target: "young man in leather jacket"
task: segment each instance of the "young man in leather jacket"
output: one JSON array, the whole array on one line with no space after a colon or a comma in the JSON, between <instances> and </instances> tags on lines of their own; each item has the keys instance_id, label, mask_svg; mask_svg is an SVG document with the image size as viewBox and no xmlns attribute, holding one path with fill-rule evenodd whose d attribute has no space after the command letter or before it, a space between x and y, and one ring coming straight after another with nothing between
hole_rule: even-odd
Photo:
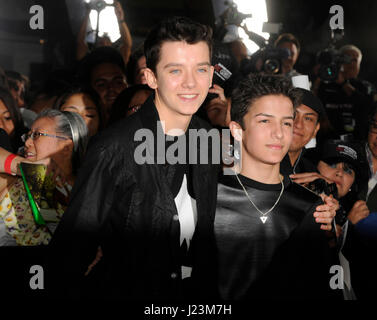
<instances>
[{"instance_id":1,"label":"young man in leather jacket","mask_svg":"<svg viewBox=\"0 0 377 320\"><path fill-rule=\"evenodd\" d=\"M129 300L176 301L193 298L208 298L216 296L216 265L213 227L216 199L216 190L218 165L213 165L211 159L206 163L193 164L185 162L171 163L167 147L180 138L186 139L189 130L211 129L205 122L193 115L204 101L212 82L213 68L211 64L211 28L185 18L175 17L163 21L150 32L144 44L147 67L145 74L148 85L155 91L137 113L101 133L90 146L85 162L75 184L69 208L59 225L51 244L51 252L56 259L51 259L58 267L60 280L55 289L64 289L68 296L83 297L82 292L76 290L85 279L84 274L96 255L97 247L101 248L103 255L99 263L89 274L97 272L98 290L92 295L96 298L119 298ZM197 155L202 153L202 145L198 143ZM161 148L160 141L167 141Z\"/></svg>"},{"instance_id":2,"label":"young man in leather jacket","mask_svg":"<svg viewBox=\"0 0 377 320\"><path fill-rule=\"evenodd\" d=\"M268 75L251 75L240 82L232 95L231 121L230 126L232 135L241 145L241 168L234 168L234 175L225 175L219 180L215 227L219 264L219 284L220 296L227 300L254 299L322 299L333 297L333 293L329 286L331 262L331 254L325 230L330 230L332 218L335 214L335 205L332 210L332 215L329 219L317 217L334 204L327 202L324 206L321 198L307 189L291 181L288 176L280 175L280 162L288 151L292 141L294 120L294 110L298 102L298 97L288 81L281 77Z\"/></svg>"}]
</instances>

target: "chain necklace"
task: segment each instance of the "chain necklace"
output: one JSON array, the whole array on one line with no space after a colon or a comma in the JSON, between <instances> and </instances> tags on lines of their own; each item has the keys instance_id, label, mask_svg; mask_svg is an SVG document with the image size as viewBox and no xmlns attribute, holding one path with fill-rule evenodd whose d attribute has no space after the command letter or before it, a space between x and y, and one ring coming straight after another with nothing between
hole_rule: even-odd
<instances>
[{"instance_id":1,"label":"chain necklace","mask_svg":"<svg viewBox=\"0 0 377 320\"><path fill-rule=\"evenodd\" d=\"M269 213L275 208L279 201L284 191L284 184L280 174L279 177L281 185L282 186L281 191L276 201L272 207L267 211L263 213L263 212L259 210L259 209L254 203L251 199L247 191L239 178L237 173L235 173L237 179L239 183L243 189L248 199L255 208L261 215L260 219L264 224L268 218L267 215Z\"/></svg>"}]
</instances>

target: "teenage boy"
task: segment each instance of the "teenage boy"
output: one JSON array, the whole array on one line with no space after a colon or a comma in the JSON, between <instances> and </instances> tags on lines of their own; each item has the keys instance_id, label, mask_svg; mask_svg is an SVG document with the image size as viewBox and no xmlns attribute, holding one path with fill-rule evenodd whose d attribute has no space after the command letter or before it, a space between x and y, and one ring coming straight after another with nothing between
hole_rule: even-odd
<instances>
[{"instance_id":1,"label":"teenage boy","mask_svg":"<svg viewBox=\"0 0 377 320\"><path fill-rule=\"evenodd\" d=\"M215 223L215 231L219 263L219 285L221 297L227 300L240 299L266 299L277 298L284 299L327 298L332 296L329 285L330 259L330 251L326 234L322 229L328 230L329 226L320 225L321 219L315 218L321 211L330 209L328 205L319 205L323 202L320 197L280 174L280 163L290 147L293 135L294 113L298 100L295 92L288 81L281 77L266 75L251 75L239 83L232 95L231 120L230 125L232 136L241 143L241 169L233 175L223 176L218 185L218 198Z\"/></svg>"},{"instance_id":2,"label":"teenage boy","mask_svg":"<svg viewBox=\"0 0 377 320\"><path fill-rule=\"evenodd\" d=\"M209 164L170 164L167 153L163 151L164 158L159 157L161 146L158 142L174 140L174 135L186 135L189 129L211 129L203 121L193 115L203 102L212 83L213 69L211 65L211 28L185 18L175 17L163 21L150 32L144 44L147 67L145 74L148 85L154 89L154 93L145 103L138 112L101 134L89 148L85 162L75 184L69 208L59 225L51 244L51 250L60 264L59 278L69 282L64 285L71 294L95 257L99 246L104 254L100 261L102 285L99 291L106 297L115 298L169 301L194 298L209 298L216 294L215 249L213 226L216 200L217 166ZM138 152L145 141L140 142L137 137L149 132L153 133L153 139L143 150L142 156ZM139 164L143 154L149 161ZM201 150L195 150L199 156ZM96 272L96 265L91 272Z\"/></svg>"}]
</instances>

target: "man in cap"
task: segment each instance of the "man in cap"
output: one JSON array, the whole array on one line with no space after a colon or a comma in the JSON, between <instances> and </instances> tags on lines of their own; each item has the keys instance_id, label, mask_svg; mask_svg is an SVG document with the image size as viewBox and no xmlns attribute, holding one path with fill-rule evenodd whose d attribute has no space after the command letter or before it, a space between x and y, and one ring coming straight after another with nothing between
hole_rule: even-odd
<instances>
[{"instance_id":1,"label":"man in cap","mask_svg":"<svg viewBox=\"0 0 377 320\"><path fill-rule=\"evenodd\" d=\"M326 114L325 110L321 102L311 91L301 88L297 88L301 93L301 104L297 107L293 127L293 138L288 153L283 160L281 164L281 172L285 174L308 172L316 171L312 163L304 155L306 151L305 146L314 138L315 138L320 128L320 121Z\"/></svg>"}]
</instances>

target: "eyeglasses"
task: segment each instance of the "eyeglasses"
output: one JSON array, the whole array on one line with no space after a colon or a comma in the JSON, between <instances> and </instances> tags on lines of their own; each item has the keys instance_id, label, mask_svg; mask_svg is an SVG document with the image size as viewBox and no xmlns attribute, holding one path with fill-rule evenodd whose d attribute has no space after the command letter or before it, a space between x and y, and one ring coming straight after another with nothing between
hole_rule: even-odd
<instances>
[{"instance_id":1,"label":"eyeglasses","mask_svg":"<svg viewBox=\"0 0 377 320\"><path fill-rule=\"evenodd\" d=\"M45 133L38 132L36 131L37 132L26 133L28 134L23 134L21 137L22 141L25 142L30 138L34 141L38 139L40 136L44 136L56 138L65 140L69 140L69 138L67 137L53 135Z\"/></svg>"}]
</instances>

